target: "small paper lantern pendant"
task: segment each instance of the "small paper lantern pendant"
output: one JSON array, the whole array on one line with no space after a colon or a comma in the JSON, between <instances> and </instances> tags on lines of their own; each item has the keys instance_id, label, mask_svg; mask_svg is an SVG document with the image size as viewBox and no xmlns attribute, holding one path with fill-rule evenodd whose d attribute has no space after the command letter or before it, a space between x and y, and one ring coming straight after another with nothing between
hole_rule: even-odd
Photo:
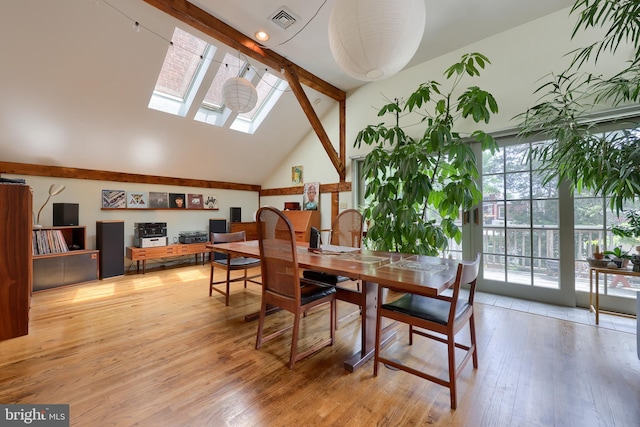
<instances>
[{"instance_id":1,"label":"small paper lantern pendant","mask_svg":"<svg viewBox=\"0 0 640 427\"><path fill-rule=\"evenodd\" d=\"M229 79L224 83L223 88L224 102L226 106L236 113L243 113L251 111L256 105L258 98L256 89L251 82L244 78L240 77L234 77Z\"/></svg>"}]
</instances>

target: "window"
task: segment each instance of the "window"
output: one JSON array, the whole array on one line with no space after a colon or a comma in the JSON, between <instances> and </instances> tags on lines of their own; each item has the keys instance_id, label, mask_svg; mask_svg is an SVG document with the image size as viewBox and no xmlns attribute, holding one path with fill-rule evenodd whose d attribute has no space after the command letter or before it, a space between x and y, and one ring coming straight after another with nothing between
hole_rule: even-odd
<instances>
[{"instance_id":1,"label":"window","mask_svg":"<svg viewBox=\"0 0 640 427\"><path fill-rule=\"evenodd\" d=\"M197 77L203 75L206 70L206 63L203 59L214 54L215 48L196 37L176 27L172 39L172 43L168 50L149 104L149 108L185 117L188 109L188 101L197 83Z\"/></svg>"},{"instance_id":2,"label":"window","mask_svg":"<svg viewBox=\"0 0 640 427\"><path fill-rule=\"evenodd\" d=\"M230 51L224 46L214 46L183 30L176 28L148 106L152 109L184 117L192 115L194 120L247 133L254 133L276 103L288 84L274 74L268 72L266 67L259 63L253 64ZM254 84L258 93L258 101L256 107L250 112L238 114L225 107L222 88L227 79L238 76L246 78ZM190 114L191 107L196 99L203 99L198 107ZM202 83L214 73L211 85L205 88ZM258 72L255 67L262 71Z\"/></svg>"},{"instance_id":3,"label":"window","mask_svg":"<svg viewBox=\"0 0 640 427\"><path fill-rule=\"evenodd\" d=\"M482 179L483 202L483 274L486 279L524 285L559 288L558 274L547 274L551 270L557 270L559 255L559 199L555 183L542 186L540 177L536 172L536 167L527 161L527 153L531 145L526 143L506 146L494 155L483 153Z\"/></svg>"}]
</instances>

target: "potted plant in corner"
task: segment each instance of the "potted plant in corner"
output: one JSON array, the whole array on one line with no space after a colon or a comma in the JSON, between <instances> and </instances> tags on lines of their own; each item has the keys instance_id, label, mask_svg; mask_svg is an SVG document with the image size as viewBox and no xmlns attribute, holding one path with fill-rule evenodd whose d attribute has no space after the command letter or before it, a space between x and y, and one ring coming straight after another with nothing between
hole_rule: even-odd
<instances>
[{"instance_id":1,"label":"potted plant in corner","mask_svg":"<svg viewBox=\"0 0 640 427\"><path fill-rule=\"evenodd\" d=\"M488 123L492 113L497 113L498 107L493 95L473 85L462 91L458 87L464 77L476 77L490 60L478 53L462 55L461 61L446 69L445 76L451 83L448 91L444 91L440 83L433 81L424 82L404 101L397 99L381 108L377 116L392 115L394 119L391 127L383 123L368 126L359 132L354 145L359 148L363 143L374 147L364 160L363 170L366 183L364 218L369 224L364 244L376 250L433 255L437 255L447 248L449 239L453 238L459 243L463 234L455 222L461 211L468 210L481 200L476 161L470 142L480 142L482 150L497 151L497 144L493 138L480 129L464 135L454 128L461 119ZM409 118L411 126L405 130L400 124L400 120ZM416 120L424 127L419 130L415 125Z\"/></svg>"}]
</instances>

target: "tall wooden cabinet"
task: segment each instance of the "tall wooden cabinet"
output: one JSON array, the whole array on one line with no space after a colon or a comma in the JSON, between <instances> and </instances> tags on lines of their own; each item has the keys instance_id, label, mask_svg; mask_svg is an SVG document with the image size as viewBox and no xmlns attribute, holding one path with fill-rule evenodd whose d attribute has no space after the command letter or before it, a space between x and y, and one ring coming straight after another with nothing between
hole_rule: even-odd
<instances>
[{"instance_id":1,"label":"tall wooden cabinet","mask_svg":"<svg viewBox=\"0 0 640 427\"><path fill-rule=\"evenodd\" d=\"M29 312L32 283L32 257L31 238L32 216L32 193L29 185L19 184L0 183L0 331L0 341L28 334Z\"/></svg>"},{"instance_id":2,"label":"tall wooden cabinet","mask_svg":"<svg viewBox=\"0 0 640 427\"><path fill-rule=\"evenodd\" d=\"M320 230L320 212L317 210L293 210L289 211L282 211L289 219L293 227L297 242L309 242L310 238L310 227L314 227Z\"/></svg>"}]
</instances>

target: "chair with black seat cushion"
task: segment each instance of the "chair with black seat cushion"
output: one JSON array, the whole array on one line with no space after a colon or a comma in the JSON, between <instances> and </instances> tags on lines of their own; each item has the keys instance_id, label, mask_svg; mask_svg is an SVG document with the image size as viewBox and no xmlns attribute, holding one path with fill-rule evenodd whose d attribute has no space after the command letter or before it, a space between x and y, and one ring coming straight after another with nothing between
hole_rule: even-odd
<instances>
[{"instance_id":1,"label":"chair with black seat cushion","mask_svg":"<svg viewBox=\"0 0 640 427\"><path fill-rule=\"evenodd\" d=\"M297 256L296 240L293 228L287 217L277 209L270 207L262 207L256 215L261 259L262 283L262 297L258 329L256 341L256 349L260 349L263 343L279 336L293 327L289 364L289 369L293 369L295 363L326 346L332 345L334 338L334 320L336 291L334 287L306 280L300 277ZM298 352L297 346L300 324L304 313L313 308L326 303L330 303L330 337L302 352ZM263 337L265 318L267 306L278 307L293 314L294 318L293 324Z\"/></svg>"},{"instance_id":2,"label":"chair with black seat cushion","mask_svg":"<svg viewBox=\"0 0 640 427\"><path fill-rule=\"evenodd\" d=\"M377 314L377 324L374 369L374 376L378 375L378 364L383 363L390 367L405 371L449 388L451 409L456 409L457 404L456 387L456 379L471 358L474 368L478 369L478 361L473 307L476 283L480 264L480 253L474 262L463 261L458 264L456 277L452 285L452 294L433 297L407 293L395 301L378 305ZM395 359L386 358L381 355L381 347L380 342L383 317L409 325L409 345L413 344L413 334L429 338L447 344L448 350L448 380L423 372L403 364ZM469 324L470 340L469 346L455 341L455 335ZM469 293L466 299L460 297L461 285L469 284ZM456 348L464 350L465 354L463 360L456 365ZM383 286L379 286L378 299L380 302L383 295Z\"/></svg>"},{"instance_id":3,"label":"chair with black seat cushion","mask_svg":"<svg viewBox=\"0 0 640 427\"><path fill-rule=\"evenodd\" d=\"M214 290L225 295L225 305L229 306L230 288L231 282L243 281L245 289L247 286L247 282L261 284L261 282L254 279L260 276L260 274L248 275L248 269L260 267L260 260L256 258L226 255L222 258L214 257L212 253L211 265L210 282L209 297ZM245 231L228 233L211 233L211 240L213 244L220 243L226 243L242 241L246 241ZM214 267L226 269L226 280L214 281ZM231 271L243 270L244 274L242 276L231 278ZM226 284L226 288L220 289L214 285Z\"/></svg>"}]
</instances>

